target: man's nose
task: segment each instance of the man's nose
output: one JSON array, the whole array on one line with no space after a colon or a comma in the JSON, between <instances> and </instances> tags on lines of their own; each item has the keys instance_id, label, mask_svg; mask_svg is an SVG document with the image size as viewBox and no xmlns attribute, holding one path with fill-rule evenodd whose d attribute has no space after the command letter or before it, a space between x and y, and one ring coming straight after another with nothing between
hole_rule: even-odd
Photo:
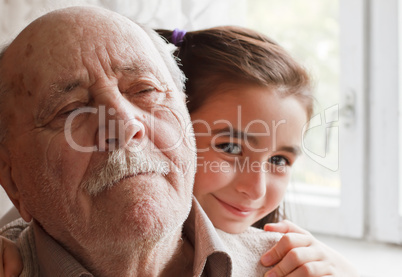
<instances>
[{"instance_id":1,"label":"man's nose","mask_svg":"<svg viewBox=\"0 0 402 277\"><path fill-rule=\"evenodd\" d=\"M261 198L265 196L267 188L268 182L266 173L261 169L257 171L254 170L250 172L246 173L242 173L243 175L241 179L240 177L236 186L236 190L252 200L256 200Z\"/></svg>"},{"instance_id":2,"label":"man's nose","mask_svg":"<svg viewBox=\"0 0 402 277\"><path fill-rule=\"evenodd\" d=\"M144 137L145 135L144 116L144 112L138 107L121 96L119 99L115 99L106 105L99 107L99 119L98 142L99 151L112 151L119 148L123 148L132 143L139 145Z\"/></svg>"}]
</instances>

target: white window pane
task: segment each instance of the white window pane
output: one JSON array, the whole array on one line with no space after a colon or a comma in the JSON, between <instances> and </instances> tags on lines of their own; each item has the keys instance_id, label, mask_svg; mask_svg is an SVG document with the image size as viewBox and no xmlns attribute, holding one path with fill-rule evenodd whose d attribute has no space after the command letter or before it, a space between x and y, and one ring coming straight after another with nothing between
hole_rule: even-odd
<instances>
[{"instance_id":1,"label":"white window pane","mask_svg":"<svg viewBox=\"0 0 402 277\"><path fill-rule=\"evenodd\" d=\"M321 201L335 205L339 205L340 184L339 161L339 134L338 125L339 111L338 107L339 99L339 41L338 0L248 0L248 27L261 31L275 40L285 48L309 70L315 82L315 96L317 100L314 116L309 128L305 135L304 146L305 153L295 165L293 173L293 181L290 187L291 192L298 193L293 197L299 201L312 203L317 200L317 206ZM330 197L332 201L325 201L326 197Z\"/></svg>"}]
</instances>

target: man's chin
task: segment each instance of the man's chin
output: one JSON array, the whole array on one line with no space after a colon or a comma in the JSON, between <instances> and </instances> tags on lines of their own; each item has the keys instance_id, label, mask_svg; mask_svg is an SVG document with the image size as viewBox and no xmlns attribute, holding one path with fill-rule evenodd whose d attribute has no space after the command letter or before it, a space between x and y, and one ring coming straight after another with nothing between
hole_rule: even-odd
<instances>
[{"instance_id":1,"label":"man's chin","mask_svg":"<svg viewBox=\"0 0 402 277\"><path fill-rule=\"evenodd\" d=\"M122 198L119 203L112 201L109 203L116 203L116 205L107 210L100 211L101 225L106 224L109 233L113 236L124 238L137 240L151 243L160 239L162 235L169 233L182 225L186 217L187 201L182 201L183 205L179 208L179 203L165 194L155 192L152 197L143 195L140 197L135 197L135 201L130 202L126 201Z\"/></svg>"},{"instance_id":2,"label":"man's chin","mask_svg":"<svg viewBox=\"0 0 402 277\"><path fill-rule=\"evenodd\" d=\"M172 186L169 176L163 176L159 174L150 173L133 176L123 179L111 187L92 197L91 198L92 205L90 209L91 218L90 220L96 228L91 228L94 233L98 228L102 229L106 236L110 236L114 238L109 240L117 242L151 245L158 242L164 236L173 232L181 227L188 215L191 205L191 193L184 188L178 189Z\"/></svg>"}]
</instances>

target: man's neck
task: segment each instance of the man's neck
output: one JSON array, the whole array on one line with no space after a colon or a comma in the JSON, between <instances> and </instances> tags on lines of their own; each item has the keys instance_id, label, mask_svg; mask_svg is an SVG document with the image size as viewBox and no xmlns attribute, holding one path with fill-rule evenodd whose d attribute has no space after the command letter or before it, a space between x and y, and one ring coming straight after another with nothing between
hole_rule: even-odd
<instances>
[{"instance_id":1,"label":"man's neck","mask_svg":"<svg viewBox=\"0 0 402 277\"><path fill-rule=\"evenodd\" d=\"M173 236L170 236L156 245L151 249L134 253L134 255L124 254L114 255L112 254L97 258L95 259L101 263L94 264L89 268L98 270L93 270L94 276L106 276L104 277L114 276L192 276L194 251L193 247L181 234L181 230Z\"/></svg>"},{"instance_id":2,"label":"man's neck","mask_svg":"<svg viewBox=\"0 0 402 277\"><path fill-rule=\"evenodd\" d=\"M87 272L87 270L96 276L122 276L126 277L135 276L192 276L194 253L193 245L182 234L182 230L181 226L175 231L165 235L157 241L146 244L146 241L139 241L122 245L117 245L115 241L104 239L99 243L98 242L95 250L93 247L79 247L73 248L65 246L55 240L42 229L35 221L33 225L37 246L38 262L43 261L43 270L49 273L48 276L53 276L62 272L66 272L72 268L81 272ZM66 261L60 264L60 260ZM61 264L65 267L60 268ZM52 262L48 259L55 260ZM72 237L69 241L73 241Z\"/></svg>"}]
</instances>

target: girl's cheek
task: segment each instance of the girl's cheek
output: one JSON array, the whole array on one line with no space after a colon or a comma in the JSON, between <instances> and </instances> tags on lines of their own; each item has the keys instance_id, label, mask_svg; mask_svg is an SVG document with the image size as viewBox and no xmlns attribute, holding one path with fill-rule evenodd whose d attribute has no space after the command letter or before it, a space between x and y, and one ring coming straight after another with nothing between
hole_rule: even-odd
<instances>
[{"instance_id":1,"label":"girl's cheek","mask_svg":"<svg viewBox=\"0 0 402 277\"><path fill-rule=\"evenodd\" d=\"M281 201L285 196L289 181L289 178L283 176L276 179L273 185L274 191L273 193L278 200Z\"/></svg>"},{"instance_id":2,"label":"girl's cheek","mask_svg":"<svg viewBox=\"0 0 402 277\"><path fill-rule=\"evenodd\" d=\"M232 167L228 167L217 162L215 163L211 163L197 166L197 173L195 179L194 193L196 194L201 191L206 192L213 192L231 185L236 178L237 173Z\"/></svg>"}]
</instances>

